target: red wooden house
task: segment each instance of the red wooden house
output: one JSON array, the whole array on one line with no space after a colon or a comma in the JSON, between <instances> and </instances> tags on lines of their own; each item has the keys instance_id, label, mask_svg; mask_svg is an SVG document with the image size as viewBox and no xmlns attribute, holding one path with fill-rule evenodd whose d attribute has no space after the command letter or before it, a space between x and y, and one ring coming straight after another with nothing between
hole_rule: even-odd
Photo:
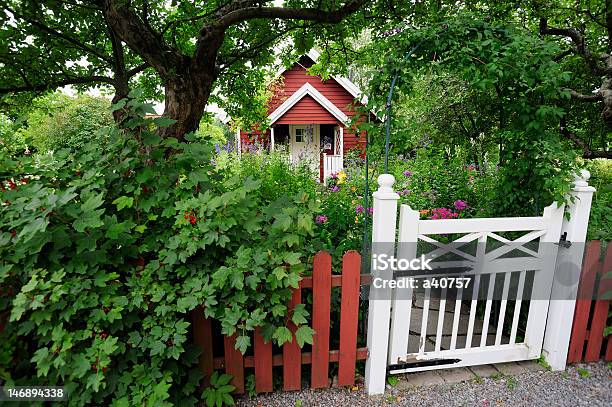
<instances>
[{"instance_id":1,"label":"red wooden house","mask_svg":"<svg viewBox=\"0 0 612 407\"><path fill-rule=\"evenodd\" d=\"M362 105L362 96L357 86L348 79L337 76L324 80L318 76L309 75L306 69L315 64L319 55L314 50L302 57L289 68L280 73L272 88L273 94L268 103L268 115L270 127L262 133L241 129L237 129L239 151L247 151L251 143L260 142L272 152L281 146L288 152L291 162L308 161L319 173L322 180L343 168L343 157L351 149L359 148L363 151L366 136L357 134L357 130L348 124L356 113L355 107Z\"/></svg>"}]
</instances>

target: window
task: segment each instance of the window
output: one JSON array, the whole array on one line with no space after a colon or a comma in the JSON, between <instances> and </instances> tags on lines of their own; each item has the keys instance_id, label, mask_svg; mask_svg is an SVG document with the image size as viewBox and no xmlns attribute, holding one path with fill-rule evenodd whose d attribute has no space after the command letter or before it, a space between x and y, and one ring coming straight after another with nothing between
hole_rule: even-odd
<instances>
[{"instance_id":1,"label":"window","mask_svg":"<svg viewBox=\"0 0 612 407\"><path fill-rule=\"evenodd\" d=\"M302 128L296 128L295 131L295 142L304 142L304 129Z\"/></svg>"}]
</instances>

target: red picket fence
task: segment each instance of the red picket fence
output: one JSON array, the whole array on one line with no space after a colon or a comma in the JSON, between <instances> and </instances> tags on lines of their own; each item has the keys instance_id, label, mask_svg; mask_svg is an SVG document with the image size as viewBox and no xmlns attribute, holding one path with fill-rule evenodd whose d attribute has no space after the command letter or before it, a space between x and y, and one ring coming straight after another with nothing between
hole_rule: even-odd
<instances>
[{"instance_id":1,"label":"red picket fence","mask_svg":"<svg viewBox=\"0 0 612 407\"><path fill-rule=\"evenodd\" d=\"M587 244L580 281L578 299L576 303L568 356L568 363L583 361L590 362L599 360L602 352L602 347L606 341L605 361L612 361L612 335L604 338L603 333L608 323L609 300L602 299L604 293L612 291L612 278L601 279L607 273L612 272L612 244L608 244L607 251L603 262L600 261L600 254L601 246L600 241L591 241ZM597 288L597 296L593 295Z\"/></svg>"},{"instance_id":2,"label":"red picket fence","mask_svg":"<svg viewBox=\"0 0 612 407\"><path fill-rule=\"evenodd\" d=\"M235 335L231 337L224 337L224 357L214 357L211 321L203 317L201 308L192 314L195 343L204 351L200 356L200 367L205 377L209 377L214 370L221 369L234 377L232 383L236 388L236 394L244 393L245 385L245 369L254 368L255 376L255 388L257 392L273 392L273 366L283 366L283 390L299 390L301 386L301 377L302 365L311 365L311 388L322 388L329 387L329 363L338 363L337 386L353 385L355 380L355 371L356 361L367 359L367 348L357 348L358 312L360 286L367 284L367 276L360 276L361 257L358 252L351 251L344 254L341 275L332 275L332 265L331 256L325 252L316 253L314 260L313 275L302 279L298 289L294 289L289 305L290 309L301 302L303 289L312 289L312 327L314 331L312 348L310 352L301 351L295 340L295 327L290 323L289 328L294 335L292 342L283 345L281 354L273 354L272 342L265 342L259 331L255 331L253 356L243 356L235 347ZM330 327L331 293L332 287L341 287L341 297L339 350L330 350Z\"/></svg>"}]
</instances>

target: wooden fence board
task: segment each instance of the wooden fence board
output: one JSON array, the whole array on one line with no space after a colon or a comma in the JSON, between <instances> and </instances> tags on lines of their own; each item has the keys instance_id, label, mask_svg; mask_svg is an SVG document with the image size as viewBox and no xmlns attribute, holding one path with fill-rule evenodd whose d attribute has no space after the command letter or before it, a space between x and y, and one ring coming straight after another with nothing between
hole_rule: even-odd
<instances>
[{"instance_id":1,"label":"wooden fence board","mask_svg":"<svg viewBox=\"0 0 612 407\"><path fill-rule=\"evenodd\" d=\"M604 294L610 289L610 279L603 279L602 277L607 271L612 269L612 246L608 246L607 253L602 268L599 269L599 288L597 297L593 311L584 361L593 362L599 360L601 352L601 348L604 340L603 333L607 322L609 306L609 300L602 299Z\"/></svg>"},{"instance_id":2,"label":"wooden fence board","mask_svg":"<svg viewBox=\"0 0 612 407\"><path fill-rule=\"evenodd\" d=\"M341 297L341 309L339 358L338 381L339 386L354 385L357 347L358 317L358 312L360 288L360 274L361 256L356 251L350 251L345 254L343 258L343 263Z\"/></svg>"},{"instance_id":3,"label":"wooden fence board","mask_svg":"<svg viewBox=\"0 0 612 407\"><path fill-rule=\"evenodd\" d=\"M291 322L289 322L288 326L291 331L293 336L292 341L283 345L283 389L288 391L301 389L301 350L296 341L295 336L296 326ZM298 288L293 291L289 306L289 311L291 311L296 305L301 303L301 289Z\"/></svg>"},{"instance_id":4,"label":"wooden fence board","mask_svg":"<svg viewBox=\"0 0 612 407\"><path fill-rule=\"evenodd\" d=\"M568 356L568 362L576 362L582 360L582 358L591 305L591 301L597 270L599 264L600 248L600 241L592 241L587 243L584 263L581 275L576 304L570 344Z\"/></svg>"},{"instance_id":5,"label":"wooden fence board","mask_svg":"<svg viewBox=\"0 0 612 407\"><path fill-rule=\"evenodd\" d=\"M331 293L331 256L325 252L320 252L315 255L313 273L313 304L312 327L314 329L312 351L311 378L311 388L324 388L329 386L329 380L328 376L329 368L329 345L330 323Z\"/></svg>"},{"instance_id":6,"label":"wooden fence board","mask_svg":"<svg viewBox=\"0 0 612 407\"><path fill-rule=\"evenodd\" d=\"M255 388L257 392L269 392L273 391L273 381L272 358L272 341L265 342L260 330L260 328L256 328L254 336L255 376Z\"/></svg>"},{"instance_id":7,"label":"wooden fence board","mask_svg":"<svg viewBox=\"0 0 612 407\"><path fill-rule=\"evenodd\" d=\"M235 349L236 339L236 333L230 337L224 336L225 369L226 373L232 375L233 377L231 384L236 387L235 393L240 394L244 393L244 363L243 356L239 350Z\"/></svg>"},{"instance_id":8,"label":"wooden fence board","mask_svg":"<svg viewBox=\"0 0 612 407\"><path fill-rule=\"evenodd\" d=\"M211 324L211 320L204 317L203 311L203 307L198 307L191 312L193 335L194 344L198 346L202 351L199 357L199 365L204 377L202 385L205 387L209 385L209 380L214 370L212 337Z\"/></svg>"},{"instance_id":9,"label":"wooden fence board","mask_svg":"<svg viewBox=\"0 0 612 407\"><path fill-rule=\"evenodd\" d=\"M293 290L291 299L288 305L289 315L294 307L302 302L302 289L312 289L312 300L311 325L314 330L312 352L304 352L299 348L295 337L296 327L288 317L287 326L293 334L293 341L283 344L282 354L273 354L273 347L271 343L265 343L258 328L254 336L254 355L244 356L235 347L236 335L224 338L224 357L212 357L212 334L210 330L210 321L203 319L202 313L191 315L194 322L194 341L202 347L210 350L200 364L202 371L210 372L223 369L234 377L232 383L236 388L235 394L245 393L245 369L254 368L256 393L273 391L273 366L283 366L283 390L301 390L301 366L311 364L311 388L323 388L329 386L329 363L338 363L338 385L354 385L355 367L356 361L368 359L368 351L365 347L357 348L357 329L360 286L369 284L372 276L360 274L361 259L358 252L349 252L344 256L342 275L331 275L331 256L325 252L319 252L314 258L313 277L303 277L298 288ZM340 345L338 350L330 350L330 331L331 291L332 287L341 287Z\"/></svg>"}]
</instances>

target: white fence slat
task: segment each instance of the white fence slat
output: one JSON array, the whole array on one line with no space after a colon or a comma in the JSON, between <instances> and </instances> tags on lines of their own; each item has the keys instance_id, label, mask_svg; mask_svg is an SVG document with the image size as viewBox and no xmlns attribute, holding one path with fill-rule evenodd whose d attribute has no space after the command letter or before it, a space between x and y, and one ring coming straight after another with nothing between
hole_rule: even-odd
<instances>
[{"instance_id":1,"label":"white fence slat","mask_svg":"<svg viewBox=\"0 0 612 407\"><path fill-rule=\"evenodd\" d=\"M442 338L442 334L444 322L445 313L446 299L447 289L443 288L441 292L439 307L438 317L437 328L435 343L435 351L440 351L441 347Z\"/></svg>"},{"instance_id":2,"label":"white fence slat","mask_svg":"<svg viewBox=\"0 0 612 407\"><path fill-rule=\"evenodd\" d=\"M468 330L467 328L466 341L465 348L471 348L472 339L474 330L474 326L476 314L477 301L480 282L480 275L475 275L473 278L473 295L471 301L469 315Z\"/></svg>"},{"instance_id":3,"label":"white fence slat","mask_svg":"<svg viewBox=\"0 0 612 407\"><path fill-rule=\"evenodd\" d=\"M487 295L486 300L485 311L481 335L480 347L486 346L490 319L494 290L496 279L497 274L489 274L489 279Z\"/></svg>"},{"instance_id":4,"label":"white fence slat","mask_svg":"<svg viewBox=\"0 0 612 407\"><path fill-rule=\"evenodd\" d=\"M519 275L519 281L517 287L517 292L515 301L515 305L513 315L513 320L512 324L509 344L513 344L516 342L516 338L518 327L523 294L525 279L526 275L526 271L521 271Z\"/></svg>"},{"instance_id":5,"label":"white fence slat","mask_svg":"<svg viewBox=\"0 0 612 407\"><path fill-rule=\"evenodd\" d=\"M498 323L495 341L495 345L498 346L501 344L502 335L508 298L510 280L511 278L511 273L505 273L502 297L500 304L500 310Z\"/></svg>"},{"instance_id":6,"label":"white fence slat","mask_svg":"<svg viewBox=\"0 0 612 407\"><path fill-rule=\"evenodd\" d=\"M458 333L461 313L461 306L462 302L463 288L459 288L457 291L457 296L456 298L454 311L453 320L452 332L450 345L450 349L453 350L456 348L457 337Z\"/></svg>"},{"instance_id":7,"label":"white fence slat","mask_svg":"<svg viewBox=\"0 0 612 407\"><path fill-rule=\"evenodd\" d=\"M430 302L430 288L426 288L424 296L422 317L419 344L419 349L418 353L422 355L425 351L426 338L427 330L428 317Z\"/></svg>"}]
</instances>

